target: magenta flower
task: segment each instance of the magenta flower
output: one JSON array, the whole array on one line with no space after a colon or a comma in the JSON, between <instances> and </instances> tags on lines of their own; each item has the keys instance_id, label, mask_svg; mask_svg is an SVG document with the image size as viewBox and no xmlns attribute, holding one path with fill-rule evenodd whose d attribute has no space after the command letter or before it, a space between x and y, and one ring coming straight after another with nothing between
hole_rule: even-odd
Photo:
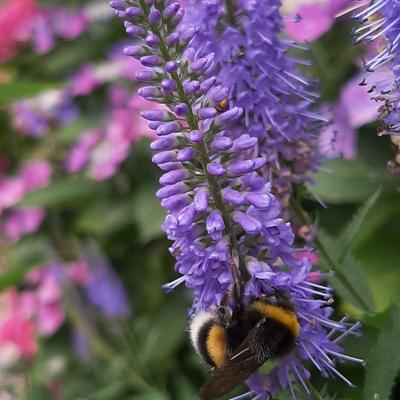
<instances>
[{"instance_id":1,"label":"magenta flower","mask_svg":"<svg viewBox=\"0 0 400 400\"><path fill-rule=\"evenodd\" d=\"M19 49L19 45L29 37L30 29L34 19L37 15L38 11L38 6L35 0L9 0L0 4L0 25L1 29L0 42L0 64L9 61L15 56Z\"/></svg>"},{"instance_id":2,"label":"magenta flower","mask_svg":"<svg viewBox=\"0 0 400 400\"><path fill-rule=\"evenodd\" d=\"M74 145L70 151L65 161L65 167L66 171L70 173L74 173L79 171L83 169L88 162L90 158L90 152L99 141L101 138L101 132L95 130L91 130L83 133L78 140Z\"/></svg>"},{"instance_id":3,"label":"magenta flower","mask_svg":"<svg viewBox=\"0 0 400 400\"><path fill-rule=\"evenodd\" d=\"M356 156L357 148L357 129L364 125L375 121L378 115L377 107L377 103L371 99L367 86L360 84L361 80L361 76L356 76L347 83L342 89L339 98L332 111L332 123L325 128L320 137L320 147L322 154L328 158L343 157L350 160Z\"/></svg>"},{"instance_id":4,"label":"magenta flower","mask_svg":"<svg viewBox=\"0 0 400 400\"><path fill-rule=\"evenodd\" d=\"M18 177L16 178L8 178L0 179L0 215L4 210L17 204L23 197L26 191L26 189L23 180Z\"/></svg>"},{"instance_id":5,"label":"magenta flower","mask_svg":"<svg viewBox=\"0 0 400 400\"><path fill-rule=\"evenodd\" d=\"M3 362L10 356L10 349L15 357L10 361L16 361L20 358L25 359L29 359L33 357L38 350L38 345L36 337L36 328L33 322L21 312L20 303L21 299L19 293L14 289L9 289L0 295L0 352Z\"/></svg>"},{"instance_id":6,"label":"magenta flower","mask_svg":"<svg viewBox=\"0 0 400 400\"><path fill-rule=\"evenodd\" d=\"M17 209L12 211L5 217L2 223L2 229L7 240L14 243L19 241L21 237L27 234L31 234L37 231L45 217L45 212L41 208L33 207L29 207L27 208Z\"/></svg>"},{"instance_id":7,"label":"magenta flower","mask_svg":"<svg viewBox=\"0 0 400 400\"><path fill-rule=\"evenodd\" d=\"M40 12L35 19L32 28L32 39L34 44L35 50L38 54L43 54L47 53L53 49L56 37L59 37L66 40L72 40L82 35L89 28L89 19L84 10L73 11L60 7L41 7Z\"/></svg>"},{"instance_id":8,"label":"magenta flower","mask_svg":"<svg viewBox=\"0 0 400 400\"><path fill-rule=\"evenodd\" d=\"M52 172L52 168L48 162L44 160L34 160L24 164L21 169L20 175L24 185L26 193L47 187L49 184Z\"/></svg>"},{"instance_id":9,"label":"magenta flower","mask_svg":"<svg viewBox=\"0 0 400 400\"><path fill-rule=\"evenodd\" d=\"M347 5L351 4L351 0L331 0L327 1L315 0L310 2L304 3L296 1L289 7L285 4L290 2L284 2L284 7L290 8L289 15L285 22L285 31L291 38L298 42L316 40L329 30L335 22L335 15Z\"/></svg>"}]
</instances>

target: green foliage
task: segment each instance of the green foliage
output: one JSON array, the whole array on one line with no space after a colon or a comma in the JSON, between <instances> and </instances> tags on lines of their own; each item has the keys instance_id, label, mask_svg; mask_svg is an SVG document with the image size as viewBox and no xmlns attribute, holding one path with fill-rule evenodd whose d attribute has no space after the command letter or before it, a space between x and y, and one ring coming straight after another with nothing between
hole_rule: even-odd
<instances>
[{"instance_id":1,"label":"green foliage","mask_svg":"<svg viewBox=\"0 0 400 400\"><path fill-rule=\"evenodd\" d=\"M16 245L8 249L5 253L5 258L10 268L8 271L0 275L0 292L11 286L16 285L22 282L29 270L37 266L46 261L46 257L50 250L50 243L46 237L37 235L36 237L26 238Z\"/></svg>"},{"instance_id":2,"label":"green foliage","mask_svg":"<svg viewBox=\"0 0 400 400\"><path fill-rule=\"evenodd\" d=\"M109 185L106 183L99 183L75 176L71 176L55 182L51 184L46 188L34 192L27 195L20 203L23 206L37 206L49 208L58 208L68 206L68 207L80 205L89 199L104 197L110 189Z\"/></svg>"},{"instance_id":3,"label":"green foliage","mask_svg":"<svg viewBox=\"0 0 400 400\"><path fill-rule=\"evenodd\" d=\"M389 399L395 379L400 369L400 348L399 344L400 330L400 313L398 307L392 306L389 311L385 322L380 326L381 330L376 345L372 348L368 357L368 365L366 369L364 392L364 400L385 400Z\"/></svg>"},{"instance_id":4,"label":"green foliage","mask_svg":"<svg viewBox=\"0 0 400 400\"><path fill-rule=\"evenodd\" d=\"M131 202L132 208L131 208L133 216L138 226L140 234L140 237L143 242L147 242L158 237L162 234L161 229L161 225L165 217L165 213L162 209L155 195L156 187L151 187L146 185L135 193Z\"/></svg>"},{"instance_id":5,"label":"green foliage","mask_svg":"<svg viewBox=\"0 0 400 400\"><path fill-rule=\"evenodd\" d=\"M324 164L323 170L322 170L312 177L316 180L316 185L310 185L309 189L312 194L323 199L323 200L333 204L350 203L357 203L363 201L372 195L385 181L385 173L383 169L381 171L366 164L358 161L334 160Z\"/></svg>"},{"instance_id":6,"label":"green foliage","mask_svg":"<svg viewBox=\"0 0 400 400\"><path fill-rule=\"evenodd\" d=\"M60 83L56 83L27 81L16 81L9 83L4 83L0 84L0 104L8 104L16 101L21 99L33 97L41 93L46 90L52 89L56 89L62 86Z\"/></svg>"}]
</instances>

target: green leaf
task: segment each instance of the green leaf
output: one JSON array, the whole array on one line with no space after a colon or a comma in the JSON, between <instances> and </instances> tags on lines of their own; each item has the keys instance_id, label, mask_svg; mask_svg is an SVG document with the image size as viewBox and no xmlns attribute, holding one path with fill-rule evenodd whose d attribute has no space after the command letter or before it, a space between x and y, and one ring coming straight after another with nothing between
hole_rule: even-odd
<instances>
[{"instance_id":1,"label":"green leaf","mask_svg":"<svg viewBox=\"0 0 400 400\"><path fill-rule=\"evenodd\" d=\"M332 285L340 296L347 301L358 308L366 311L370 313L375 313L375 307L374 300L365 271L361 263L356 260L351 254L348 254L343 262L342 271L346 278L345 281L342 277L335 274L328 279Z\"/></svg>"},{"instance_id":2,"label":"green leaf","mask_svg":"<svg viewBox=\"0 0 400 400\"><path fill-rule=\"evenodd\" d=\"M45 237L30 237L24 239L17 244L7 249L5 254L6 262L9 268L7 272L3 273L0 277L0 292L11 286L16 285L23 281L25 276L29 270L39 265L45 261L46 257L50 250L50 245Z\"/></svg>"},{"instance_id":3,"label":"green leaf","mask_svg":"<svg viewBox=\"0 0 400 400\"><path fill-rule=\"evenodd\" d=\"M320 227L316 239L316 243L320 257L321 263L321 267L329 271L334 271L334 275L330 279L333 286L344 299L360 309L369 313L375 313L375 307L373 297L368 282L367 276L361 264L349 253L340 265L338 257L343 251L343 245L332 237Z\"/></svg>"},{"instance_id":4,"label":"green leaf","mask_svg":"<svg viewBox=\"0 0 400 400\"><path fill-rule=\"evenodd\" d=\"M394 381L400 369L400 348L399 344L400 330L400 315L398 307L392 306L389 317L383 326L378 338L376 347L372 349L368 358L368 365L366 369L366 373L364 391L364 400L389 400Z\"/></svg>"},{"instance_id":5,"label":"green leaf","mask_svg":"<svg viewBox=\"0 0 400 400\"><path fill-rule=\"evenodd\" d=\"M63 86L61 83L47 83L41 82L19 81L9 82L11 83L0 84L0 104L7 104L25 98L33 97L47 90L56 89Z\"/></svg>"},{"instance_id":6,"label":"green leaf","mask_svg":"<svg viewBox=\"0 0 400 400\"><path fill-rule=\"evenodd\" d=\"M135 221L138 225L141 239L143 242L147 242L162 235L161 226L165 217L165 213L161 207L159 201L155 195L156 189L146 186L137 192L134 196L132 203L132 210Z\"/></svg>"},{"instance_id":7,"label":"green leaf","mask_svg":"<svg viewBox=\"0 0 400 400\"><path fill-rule=\"evenodd\" d=\"M384 182L385 178L384 174L369 166L358 161L337 160L327 162L323 167L325 169L312 176L316 181L315 185L309 185L308 190L316 196L331 203L355 203L363 201L374 193L378 187Z\"/></svg>"},{"instance_id":8,"label":"green leaf","mask_svg":"<svg viewBox=\"0 0 400 400\"><path fill-rule=\"evenodd\" d=\"M166 304L154 317L144 333L144 341L140 351L142 357L145 364L151 366L155 371L154 376L158 376L159 371L172 366L170 360L173 359L174 354L183 341L185 334L186 305L177 299L170 299ZM166 334L166 327L168 327L168 333Z\"/></svg>"},{"instance_id":9,"label":"green leaf","mask_svg":"<svg viewBox=\"0 0 400 400\"><path fill-rule=\"evenodd\" d=\"M81 178L82 177L71 176L59 181L56 181L46 188L30 193L21 201L20 205L34 205L48 208L52 207L69 206L79 204L83 201L89 198L97 197L101 198L104 194L108 192L108 188L107 184L92 181Z\"/></svg>"},{"instance_id":10,"label":"green leaf","mask_svg":"<svg viewBox=\"0 0 400 400\"><path fill-rule=\"evenodd\" d=\"M130 202L111 203L108 201L104 201L87 208L82 211L77 221L75 226L78 231L91 234L104 235L110 235L125 226L133 222L132 217L130 212L131 208Z\"/></svg>"},{"instance_id":11,"label":"green leaf","mask_svg":"<svg viewBox=\"0 0 400 400\"><path fill-rule=\"evenodd\" d=\"M151 391L144 393L132 396L133 397L129 397L129 400L168 400L169 397L166 394L159 391Z\"/></svg>"},{"instance_id":12,"label":"green leaf","mask_svg":"<svg viewBox=\"0 0 400 400\"><path fill-rule=\"evenodd\" d=\"M93 121L87 118L81 118L77 120L70 123L66 125L63 125L51 133L59 141L65 144L71 144L75 142L80 136L84 131L93 126Z\"/></svg>"},{"instance_id":13,"label":"green leaf","mask_svg":"<svg viewBox=\"0 0 400 400\"><path fill-rule=\"evenodd\" d=\"M373 196L369 198L367 202L357 211L342 233L339 237L339 241L341 242L343 248L338 258L340 260L339 262L341 265L341 261L345 259L349 251L355 237L359 231L367 215L372 208L376 203L380 195L381 191L379 189Z\"/></svg>"}]
</instances>

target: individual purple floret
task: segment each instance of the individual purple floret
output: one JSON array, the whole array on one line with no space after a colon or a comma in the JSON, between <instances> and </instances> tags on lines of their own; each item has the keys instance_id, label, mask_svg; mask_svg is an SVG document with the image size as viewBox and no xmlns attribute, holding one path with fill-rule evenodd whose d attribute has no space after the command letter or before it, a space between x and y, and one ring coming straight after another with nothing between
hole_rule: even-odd
<instances>
[{"instance_id":1,"label":"individual purple floret","mask_svg":"<svg viewBox=\"0 0 400 400\"><path fill-rule=\"evenodd\" d=\"M189 0L188 15L184 18L187 24L194 23L198 26L196 41L205 53L212 51L216 54L217 74L218 81L229 90L227 97L232 106L240 107L245 111L241 124L250 136L259 138L257 152L267 160L263 173L272 182L273 192L279 197L284 208L288 207L294 185L303 183L309 179L305 176L311 171L315 171L319 163L317 147L317 128L325 119L313 111L313 104L317 96L312 83L299 73L298 66L307 62L287 54L291 47L303 47L283 40L279 35L283 27L283 22L279 10L280 0L238 1L210 0L201 1Z\"/></svg>"},{"instance_id":2,"label":"individual purple floret","mask_svg":"<svg viewBox=\"0 0 400 400\"><path fill-rule=\"evenodd\" d=\"M142 112L143 117L149 121L149 127L157 132L157 139L150 145L154 152L153 161L165 172L160 179L162 187L156 194L167 213L163 228L172 242L171 253L176 259L176 270L181 276L164 288L171 290L183 283L194 292L193 313L219 304L233 281L231 269L233 256L238 268L237 272L243 282L248 280L244 297L256 296L269 291L272 285L291 293L295 303L301 328L298 347L295 353L280 362L275 372L280 377L275 382L278 387L292 387L295 380L307 387L308 372L301 361L312 361L325 376L334 374L343 377L334 367L334 360L347 359L335 342L333 328L344 337L357 329L358 325L353 326L344 322L336 323L329 319L331 311L326 302L331 297L330 290L310 280L310 261L296 258L293 246L294 236L290 225L281 218L281 206L262 172L270 162L267 154L258 150L265 145L265 133L257 135L251 130L259 124L252 118L247 121L248 116L239 105L221 108L224 99L230 96L224 85L219 85L214 75L216 54L199 51L198 36L194 41L195 29L191 26L177 27L183 16L183 11L175 2L158 0L144 0L128 1L117 0L110 2L131 36L133 31L137 32L137 41L125 51L148 68L137 74L137 79L143 83L140 93L145 99L166 105L166 109ZM249 381L253 396L266 396L274 390L268 385L262 385L262 392ZM300 345L311 346L311 341L315 345L306 351ZM321 296L322 300L315 300L314 295ZM264 129L263 122L258 126Z\"/></svg>"}]
</instances>

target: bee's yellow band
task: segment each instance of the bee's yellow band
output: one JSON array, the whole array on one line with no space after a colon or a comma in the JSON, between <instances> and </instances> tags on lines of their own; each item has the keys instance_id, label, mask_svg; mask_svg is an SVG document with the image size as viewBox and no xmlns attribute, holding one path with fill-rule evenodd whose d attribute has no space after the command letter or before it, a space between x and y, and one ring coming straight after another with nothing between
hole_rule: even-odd
<instances>
[{"instance_id":1,"label":"bee's yellow band","mask_svg":"<svg viewBox=\"0 0 400 400\"><path fill-rule=\"evenodd\" d=\"M227 335L226 331L222 326L218 325L213 325L208 333L207 342L207 351L209 356L217 368L221 367L226 361L228 357L228 352Z\"/></svg>"},{"instance_id":2,"label":"bee's yellow band","mask_svg":"<svg viewBox=\"0 0 400 400\"><path fill-rule=\"evenodd\" d=\"M275 320L281 323L287 327L292 333L296 337L298 336L300 328L296 315L293 311L287 310L281 307L268 304L266 304L260 301L257 301L252 304L252 307L267 317Z\"/></svg>"}]
</instances>

